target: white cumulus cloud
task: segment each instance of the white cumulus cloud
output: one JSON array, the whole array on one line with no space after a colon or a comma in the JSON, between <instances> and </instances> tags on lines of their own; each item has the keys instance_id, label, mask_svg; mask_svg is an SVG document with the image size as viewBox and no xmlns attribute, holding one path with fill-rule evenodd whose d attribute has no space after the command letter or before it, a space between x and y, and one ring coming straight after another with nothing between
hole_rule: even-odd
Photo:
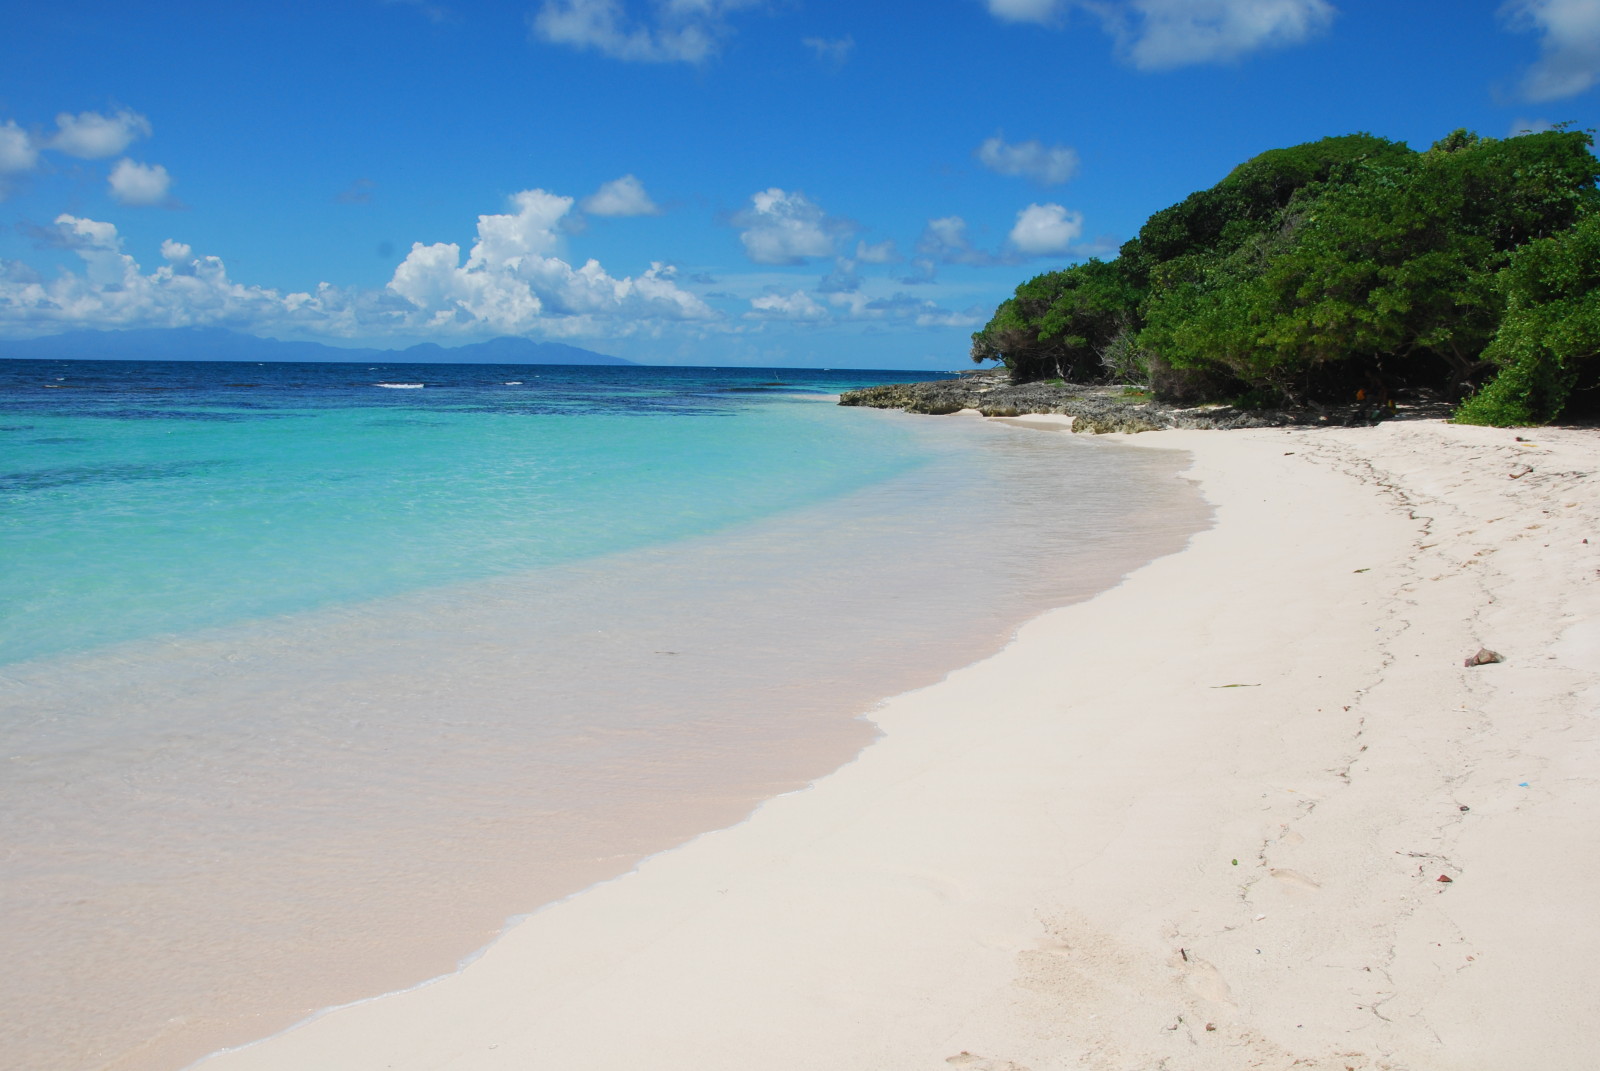
<instances>
[{"instance_id":1,"label":"white cumulus cloud","mask_svg":"<svg viewBox=\"0 0 1600 1071\"><path fill-rule=\"evenodd\" d=\"M799 264L810 258L834 256L838 241L854 229L849 223L828 217L821 208L799 191L791 192L773 187L752 195L750 207L733 216L733 223L741 228L740 239L750 260L762 264L785 265Z\"/></svg>"},{"instance_id":2,"label":"white cumulus cloud","mask_svg":"<svg viewBox=\"0 0 1600 1071\"><path fill-rule=\"evenodd\" d=\"M82 159L99 159L119 154L140 137L148 137L153 132L148 118L124 108L110 116L88 111L73 115L69 113L58 114L56 120L58 131L49 141L47 147Z\"/></svg>"},{"instance_id":3,"label":"white cumulus cloud","mask_svg":"<svg viewBox=\"0 0 1600 1071\"><path fill-rule=\"evenodd\" d=\"M1252 52L1298 44L1329 27L1337 11L1327 0L986 0L991 14L1003 21L1055 24L1071 9L1080 9L1097 18L1117 42L1119 52L1135 67L1146 70L1169 69L1193 64L1230 62ZM1584 3L1588 0L1548 0L1548 2Z\"/></svg>"},{"instance_id":4,"label":"white cumulus cloud","mask_svg":"<svg viewBox=\"0 0 1600 1071\"><path fill-rule=\"evenodd\" d=\"M661 210L650 197L639 180L633 174L628 174L602 185L597 191L582 202L581 206L584 211L596 216L615 217L627 217L659 214Z\"/></svg>"},{"instance_id":5,"label":"white cumulus cloud","mask_svg":"<svg viewBox=\"0 0 1600 1071\"><path fill-rule=\"evenodd\" d=\"M0 124L0 174L29 172L37 165L39 150L29 133L12 120L8 120Z\"/></svg>"},{"instance_id":6,"label":"white cumulus cloud","mask_svg":"<svg viewBox=\"0 0 1600 1071\"><path fill-rule=\"evenodd\" d=\"M621 0L546 0L529 21L533 36L549 43L594 50L615 59L636 62L673 62L702 63L716 54L731 31L726 18L732 12L760 5L764 0L655 0L645 15L632 14Z\"/></svg>"},{"instance_id":7,"label":"white cumulus cloud","mask_svg":"<svg viewBox=\"0 0 1600 1071\"><path fill-rule=\"evenodd\" d=\"M122 238L112 223L62 214L46 236L56 245L75 251L83 266L48 282L28 271L0 271L0 327L34 333L77 327L133 327L219 325L257 332L290 332L340 337L513 334L553 337L616 336L658 329L669 322L709 322L719 316L696 295L677 285L674 268L658 263L636 276L612 276L592 259L577 267L552 254L561 243L558 227L573 199L531 189L511 198L511 212L479 216L476 239L463 263L456 243L415 244L386 287L371 291L320 284L313 291L288 293L233 282L218 257L197 255L188 244L169 238L160 247L164 264L147 273L124 249Z\"/></svg>"},{"instance_id":8,"label":"white cumulus cloud","mask_svg":"<svg viewBox=\"0 0 1600 1071\"><path fill-rule=\"evenodd\" d=\"M1007 142L998 134L982 142L975 154L984 166L1000 175L1029 178L1041 185L1056 185L1070 180L1077 172L1080 161L1076 150L1064 145L1046 146L1036 139L1013 144Z\"/></svg>"},{"instance_id":9,"label":"white cumulus cloud","mask_svg":"<svg viewBox=\"0 0 1600 1071\"><path fill-rule=\"evenodd\" d=\"M511 213L479 215L477 226L478 240L471 252L467 266L499 269L530 254L540 255L560 249L562 239L556 228L573 206L573 199L533 188L513 195L509 200L516 211Z\"/></svg>"},{"instance_id":10,"label":"white cumulus cloud","mask_svg":"<svg viewBox=\"0 0 1600 1071\"><path fill-rule=\"evenodd\" d=\"M221 261L214 257L181 257L146 274L128 253L114 224L64 213L55 219L53 227L56 243L75 252L82 262L82 272L65 272L47 283L37 277L0 280L0 326L38 331L83 327L158 327L216 324L244 327L266 324L281 326L298 320L291 298L310 298L305 294L286 297L273 290L240 285L229 280ZM189 253L188 247L169 241L164 247Z\"/></svg>"},{"instance_id":11,"label":"white cumulus cloud","mask_svg":"<svg viewBox=\"0 0 1600 1071\"><path fill-rule=\"evenodd\" d=\"M1541 56L1528 72L1521 86L1522 95L1533 102L1565 98L1587 90L1600 80L1600 4L1593 0L1512 0L1502 9L1515 28L1535 31L1541 35Z\"/></svg>"},{"instance_id":12,"label":"white cumulus cloud","mask_svg":"<svg viewBox=\"0 0 1600 1071\"><path fill-rule=\"evenodd\" d=\"M114 224L63 213L54 220L59 236L59 244L63 247L79 251L81 256L84 250L104 251L120 253L122 246L120 237Z\"/></svg>"},{"instance_id":13,"label":"white cumulus cloud","mask_svg":"<svg viewBox=\"0 0 1600 1071\"><path fill-rule=\"evenodd\" d=\"M585 328L600 320L709 320L716 315L698 296L677 286L674 268L657 263L637 277L613 277L593 258L577 269L561 258L545 255L559 247L558 225L573 205L572 199L534 189L513 196L514 213L479 216L478 237L463 265L457 243L415 243L388 286L418 310L417 320L439 329L455 324L486 326L503 333L524 333L537 329Z\"/></svg>"},{"instance_id":14,"label":"white cumulus cloud","mask_svg":"<svg viewBox=\"0 0 1600 1071\"><path fill-rule=\"evenodd\" d=\"M166 199L171 183L170 176L164 166L139 164L126 157L117 162L110 173L108 181L112 197L123 204L138 206L157 205Z\"/></svg>"},{"instance_id":15,"label":"white cumulus cloud","mask_svg":"<svg viewBox=\"0 0 1600 1071\"><path fill-rule=\"evenodd\" d=\"M1081 214L1052 203L1029 205L1018 213L1015 223L1009 235L1010 242L1017 250L1030 255L1066 254L1082 234L1083 222Z\"/></svg>"}]
</instances>

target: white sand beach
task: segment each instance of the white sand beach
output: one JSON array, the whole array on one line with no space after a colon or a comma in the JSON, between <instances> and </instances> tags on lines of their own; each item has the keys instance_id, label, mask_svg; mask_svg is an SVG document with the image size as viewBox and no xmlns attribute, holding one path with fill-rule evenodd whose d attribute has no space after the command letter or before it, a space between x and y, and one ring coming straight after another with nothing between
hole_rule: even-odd
<instances>
[{"instance_id":1,"label":"white sand beach","mask_svg":"<svg viewBox=\"0 0 1600 1071\"><path fill-rule=\"evenodd\" d=\"M267 1041L210 1057L203 1071L471 1071L504 1068L651 1071L1175 1069L1571 1069L1600 1063L1600 493L1600 433L1569 430L1504 431L1412 421L1359 429L1163 433L1130 438L1139 448L1187 450L1216 524L1106 593L1032 621L1003 652L871 713L884 734L852 763L803 790L767 802L747 821L646 860L636 871L533 914L460 972L421 987L334 1011ZM1504 661L1464 667L1485 646Z\"/></svg>"}]
</instances>

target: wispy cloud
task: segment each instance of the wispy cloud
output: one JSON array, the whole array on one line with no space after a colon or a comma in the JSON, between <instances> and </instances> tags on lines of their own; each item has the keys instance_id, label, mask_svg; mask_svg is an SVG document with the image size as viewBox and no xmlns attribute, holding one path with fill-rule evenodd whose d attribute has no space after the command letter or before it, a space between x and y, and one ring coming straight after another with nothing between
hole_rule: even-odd
<instances>
[{"instance_id":1,"label":"wispy cloud","mask_svg":"<svg viewBox=\"0 0 1600 1071\"><path fill-rule=\"evenodd\" d=\"M968 223L960 216L953 215L929 220L917 242L915 248L921 259L929 264L959 264L982 266L995 264L996 257L974 246L968 234ZM931 277L932 272L924 268L924 272Z\"/></svg>"},{"instance_id":2,"label":"wispy cloud","mask_svg":"<svg viewBox=\"0 0 1600 1071\"><path fill-rule=\"evenodd\" d=\"M1140 70L1162 70L1197 64L1233 62L1253 52L1299 44L1324 31L1336 17L1336 9L1326 0L986 0L991 14L1003 21L1058 25L1075 9L1095 17L1116 42L1120 56ZM1557 2L1580 3L1585 0L1553 0Z\"/></svg>"},{"instance_id":3,"label":"wispy cloud","mask_svg":"<svg viewBox=\"0 0 1600 1071\"><path fill-rule=\"evenodd\" d=\"M913 297L902 292L895 292L886 296L871 297L855 292L828 295L828 301L835 309L834 318L841 321L863 323L888 322L927 328L972 327L983 322L989 314L983 305L958 311L949 309L931 300Z\"/></svg>"},{"instance_id":4,"label":"wispy cloud","mask_svg":"<svg viewBox=\"0 0 1600 1071\"><path fill-rule=\"evenodd\" d=\"M534 37L548 43L595 51L621 61L703 63L715 55L732 31L727 16L741 10L762 6L764 0L657 0L642 14L631 13L621 0L545 0L539 10L530 17L530 29Z\"/></svg>"},{"instance_id":5,"label":"wispy cloud","mask_svg":"<svg viewBox=\"0 0 1600 1071\"><path fill-rule=\"evenodd\" d=\"M854 258L858 262L870 264L887 264L900 260L894 239L887 239L877 243L857 242Z\"/></svg>"},{"instance_id":6,"label":"wispy cloud","mask_svg":"<svg viewBox=\"0 0 1600 1071\"><path fill-rule=\"evenodd\" d=\"M761 295L750 300L750 310L745 313L746 318L759 319L778 319L792 321L819 321L829 318L828 310L803 291L797 290L789 293L773 292Z\"/></svg>"},{"instance_id":7,"label":"wispy cloud","mask_svg":"<svg viewBox=\"0 0 1600 1071\"><path fill-rule=\"evenodd\" d=\"M456 11L448 6L426 0L381 0L385 4L391 6L399 6L409 8L415 11L431 22L439 24L455 21L457 17Z\"/></svg>"},{"instance_id":8,"label":"wispy cloud","mask_svg":"<svg viewBox=\"0 0 1600 1071\"><path fill-rule=\"evenodd\" d=\"M1588 90L1600 80L1600 4L1593 0L1511 0L1501 10L1513 28L1541 35L1541 57L1529 70L1521 84L1521 94L1529 101L1545 101L1566 98Z\"/></svg>"},{"instance_id":9,"label":"wispy cloud","mask_svg":"<svg viewBox=\"0 0 1600 1071\"><path fill-rule=\"evenodd\" d=\"M1046 25L1054 23L1061 18L1066 8L1070 6L1070 0L987 0L988 11L997 18L1009 22L1028 22Z\"/></svg>"},{"instance_id":10,"label":"wispy cloud","mask_svg":"<svg viewBox=\"0 0 1600 1071\"><path fill-rule=\"evenodd\" d=\"M1002 175L1028 178L1043 186L1060 184L1069 180L1077 173L1080 163L1076 150L1064 145L1046 146L1036 139L1013 144L1006 142L1000 133L983 142L974 153L987 169Z\"/></svg>"},{"instance_id":11,"label":"wispy cloud","mask_svg":"<svg viewBox=\"0 0 1600 1071\"><path fill-rule=\"evenodd\" d=\"M1124 11L1106 14L1107 23L1135 67L1146 70L1159 70L1197 64L1230 62L1254 52L1299 44L1330 27L1337 11L1325 0L1133 0Z\"/></svg>"},{"instance_id":12,"label":"wispy cloud","mask_svg":"<svg viewBox=\"0 0 1600 1071\"><path fill-rule=\"evenodd\" d=\"M817 37L807 37L802 39L802 44L814 52L819 60L836 66L842 66L849 58L855 47L854 36L847 35L836 39Z\"/></svg>"},{"instance_id":13,"label":"wispy cloud","mask_svg":"<svg viewBox=\"0 0 1600 1071\"><path fill-rule=\"evenodd\" d=\"M835 263L834 269L820 279L816 288L819 293L827 294L840 293L851 293L861 288L862 278L857 270L857 263L852 259L840 257Z\"/></svg>"},{"instance_id":14,"label":"wispy cloud","mask_svg":"<svg viewBox=\"0 0 1600 1071\"><path fill-rule=\"evenodd\" d=\"M373 197L373 192L376 188L376 183L371 179L362 177L353 181L350 186L337 194L334 199L339 204L367 204L371 202Z\"/></svg>"},{"instance_id":15,"label":"wispy cloud","mask_svg":"<svg viewBox=\"0 0 1600 1071\"><path fill-rule=\"evenodd\" d=\"M661 210L651 198L640 181L633 174L628 174L604 184L593 194L583 200L581 206L584 211L592 215L607 217L628 217L660 214Z\"/></svg>"},{"instance_id":16,"label":"wispy cloud","mask_svg":"<svg viewBox=\"0 0 1600 1071\"><path fill-rule=\"evenodd\" d=\"M745 320L822 326L850 324L893 324L903 327L939 328L971 327L983 322L988 313L982 306L956 311L924 298L916 298L901 292L870 294L859 288L812 293L771 285L762 293L747 300L748 308L743 315Z\"/></svg>"},{"instance_id":17,"label":"wispy cloud","mask_svg":"<svg viewBox=\"0 0 1600 1071\"><path fill-rule=\"evenodd\" d=\"M29 133L11 119L0 124L0 174L13 174L27 172L37 166L39 155L39 146Z\"/></svg>"},{"instance_id":18,"label":"wispy cloud","mask_svg":"<svg viewBox=\"0 0 1600 1071\"><path fill-rule=\"evenodd\" d=\"M1554 129L1556 124L1541 118L1537 119L1517 118L1511 124L1507 134L1508 137L1514 137L1526 134L1540 133Z\"/></svg>"}]
</instances>

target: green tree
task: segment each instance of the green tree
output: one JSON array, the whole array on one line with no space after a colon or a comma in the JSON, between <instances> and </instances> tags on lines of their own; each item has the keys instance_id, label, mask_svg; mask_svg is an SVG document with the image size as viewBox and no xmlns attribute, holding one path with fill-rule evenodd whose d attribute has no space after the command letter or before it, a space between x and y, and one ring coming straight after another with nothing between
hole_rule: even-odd
<instances>
[{"instance_id":1,"label":"green tree","mask_svg":"<svg viewBox=\"0 0 1600 1071\"><path fill-rule=\"evenodd\" d=\"M1590 214L1564 232L1532 242L1518 250L1496 280L1507 302L1506 314L1484 356L1500 369L1494 379L1461 406L1454 419L1462 423L1508 426L1548 423L1563 415L1576 387L1586 382L1592 391L1600 366L1600 213Z\"/></svg>"},{"instance_id":2,"label":"green tree","mask_svg":"<svg viewBox=\"0 0 1600 1071\"><path fill-rule=\"evenodd\" d=\"M1114 342L1134 324L1141 295L1117 264L1093 259L1074 267L1041 275L1018 286L1013 297L1001 304L985 328L973 335L971 355L974 362L1001 360L1019 382L1053 376L1073 380L1106 379L1106 355Z\"/></svg>"},{"instance_id":3,"label":"green tree","mask_svg":"<svg viewBox=\"0 0 1600 1071\"><path fill-rule=\"evenodd\" d=\"M1459 390L1489 366L1480 355L1497 327L1504 301L1493 277L1516 244L1566 228L1593 196L1596 164L1586 135L1560 132L1496 142L1458 131L1423 154L1389 155L1332 168L1327 181L1302 186L1278 212L1271 226L1227 252L1178 257L1154 269L1142 344L1180 368L1221 368L1242 382L1302 401L1335 384L1439 383Z\"/></svg>"},{"instance_id":4,"label":"green tree","mask_svg":"<svg viewBox=\"0 0 1600 1071\"><path fill-rule=\"evenodd\" d=\"M1237 167L1217 184L1153 215L1111 262L1092 261L1025 281L973 338L974 361L1001 360L1018 380L1053 377L1097 380L1140 376L1164 396L1213 397L1247 394L1310 402L1348 399L1357 389L1423 386L1463 393L1498 368L1497 385L1462 412L1472 414L1519 399L1530 419L1546 419L1561 406L1585 355L1587 292L1529 280L1553 256L1542 242L1581 242L1568 234L1600 213L1595 183L1600 172L1588 134L1563 129L1497 141L1458 129L1422 152L1362 133L1264 152ZM1575 316L1567 338L1546 317Z\"/></svg>"},{"instance_id":5,"label":"green tree","mask_svg":"<svg viewBox=\"0 0 1600 1071\"><path fill-rule=\"evenodd\" d=\"M1142 272L1169 261L1198 253L1227 254L1258 234L1277 226L1279 215L1305 187L1337 182L1356 164L1397 162L1414 155L1407 146L1365 134L1353 134L1264 152L1237 167L1216 186L1192 194L1182 202L1153 214L1140 230L1135 254Z\"/></svg>"}]
</instances>

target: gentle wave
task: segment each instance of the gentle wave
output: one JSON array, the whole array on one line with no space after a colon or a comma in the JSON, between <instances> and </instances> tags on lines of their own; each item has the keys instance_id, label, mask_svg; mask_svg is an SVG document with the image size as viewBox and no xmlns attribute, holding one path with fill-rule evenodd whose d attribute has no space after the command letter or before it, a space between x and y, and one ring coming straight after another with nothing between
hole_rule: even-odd
<instances>
[{"instance_id":1,"label":"gentle wave","mask_svg":"<svg viewBox=\"0 0 1600 1071\"><path fill-rule=\"evenodd\" d=\"M394 389L420 389L426 385L422 383L400 383L380 382L373 385L378 387Z\"/></svg>"}]
</instances>

